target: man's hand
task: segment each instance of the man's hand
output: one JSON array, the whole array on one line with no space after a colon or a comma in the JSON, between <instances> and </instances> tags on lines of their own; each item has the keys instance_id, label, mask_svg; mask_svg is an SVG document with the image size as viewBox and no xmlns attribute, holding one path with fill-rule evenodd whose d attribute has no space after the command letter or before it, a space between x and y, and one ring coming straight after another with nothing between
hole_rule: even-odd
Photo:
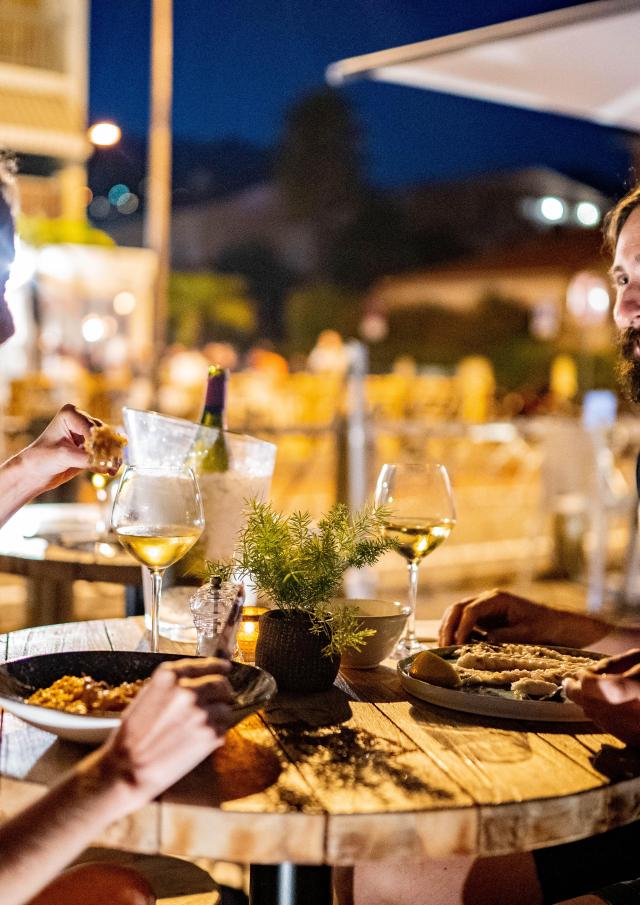
<instances>
[{"instance_id":1,"label":"man's hand","mask_svg":"<svg viewBox=\"0 0 640 905\"><path fill-rule=\"evenodd\" d=\"M589 669L580 671L574 679L565 679L564 686L567 696L581 707L587 716L602 729L614 735L630 745L640 746L640 649L634 649L623 654L602 660Z\"/></svg>"},{"instance_id":2,"label":"man's hand","mask_svg":"<svg viewBox=\"0 0 640 905\"><path fill-rule=\"evenodd\" d=\"M439 641L441 646L465 643L475 629L486 633L487 641L498 642L544 643L576 647L582 647L593 643L606 634L609 628L606 624L586 616L557 610L502 590L495 589L451 605L445 612L440 626Z\"/></svg>"},{"instance_id":3,"label":"man's hand","mask_svg":"<svg viewBox=\"0 0 640 905\"><path fill-rule=\"evenodd\" d=\"M56 487L72 478L88 466L89 460L85 447L85 442L89 437L92 427L103 423L99 420L79 410L71 404L66 404L58 412L40 436L28 447L22 453L28 480L36 486L36 495Z\"/></svg>"},{"instance_id":4,"label":"man's hand","mask_svg":"<svg viewBox=\"0 0 640 905\"><path fill-rule=\"evenodd\" d=\"M121 725L108 742L97 753L100 769L126 785L127 812L141 806L166 789L203 760L209 754L223 744L225 733L231 720L232 689L225 675L231 668L228 660L212 659L182 660L163 663L154 673L150 681L123 714Z\"/></svg>"}]
</instances>

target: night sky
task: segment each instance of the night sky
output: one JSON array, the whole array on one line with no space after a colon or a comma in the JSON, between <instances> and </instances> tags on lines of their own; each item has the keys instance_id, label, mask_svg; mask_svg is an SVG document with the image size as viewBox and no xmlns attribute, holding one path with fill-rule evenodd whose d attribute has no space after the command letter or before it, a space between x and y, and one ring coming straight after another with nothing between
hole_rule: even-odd
<instances>
[{"instance_id":1,"label":"night sky","mask_svg":"<svg viewBox=\"0 0 640 905\"><path fill-rule=\"evenodd\" d=\"M269 149L277 142L286 109L305 92L324 86L324 68L337 59L577 4L575 0L303 0L174 0L175 38L174 128L176 137L216 141L235 138ZM526 111L404 87L363 81L342 89L358 116L364 136L369 178L378 186L389 187L450 179L493 170L539 165L552 166L615 194L623 190L628 178L629 159L623 133L568 118ZM144 136L148 117L149 1L143 0L92 0L90 119L108 118L117 121L127 134Z\"/></svg>"}]
</instances>

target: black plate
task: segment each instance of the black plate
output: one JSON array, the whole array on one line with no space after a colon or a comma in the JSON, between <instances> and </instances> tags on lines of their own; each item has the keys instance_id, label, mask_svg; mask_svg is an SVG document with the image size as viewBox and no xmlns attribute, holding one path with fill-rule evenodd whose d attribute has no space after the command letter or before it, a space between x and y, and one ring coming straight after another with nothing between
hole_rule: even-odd
<instances>
[{"instance_id":1,"label":"black plate","mask_svg":"<svg viewBox=\"0 0 640 905\"><path fill-rule=\"evenodd\" d=\"M21 702L37 689L47 687L64 675L87 675L113 685L148 678L162 662L184 659L184 655L138 651L93 651L63 652L30 656L0 664L0 697ZM234 691L234 724L267 702L276 692L276 683L272 676L262 669L233 661L231 673L227 676Z\"/></svg>"}]
</instances>

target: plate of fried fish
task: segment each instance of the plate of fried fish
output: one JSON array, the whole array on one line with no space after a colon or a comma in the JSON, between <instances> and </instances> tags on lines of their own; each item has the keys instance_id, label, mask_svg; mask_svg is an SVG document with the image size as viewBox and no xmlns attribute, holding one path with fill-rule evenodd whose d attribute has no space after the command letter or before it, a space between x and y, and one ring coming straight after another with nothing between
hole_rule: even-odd
<instances>
[{"instance_id":1,"label":"plate of fried fish","mask_svg":"<svg viewBox=\"0 0 640 905\"><path fill-rule=\"evenodd\" d=\"M494 717L557 722L588 722L582 709L564 696L563 680L590 666L602 658L603 654L572 648L512 643L494 644L484 641L424 651L399 661L398 672L404 689L414 696L431 703L450 709Z\"/></svg>"}]
</instances>

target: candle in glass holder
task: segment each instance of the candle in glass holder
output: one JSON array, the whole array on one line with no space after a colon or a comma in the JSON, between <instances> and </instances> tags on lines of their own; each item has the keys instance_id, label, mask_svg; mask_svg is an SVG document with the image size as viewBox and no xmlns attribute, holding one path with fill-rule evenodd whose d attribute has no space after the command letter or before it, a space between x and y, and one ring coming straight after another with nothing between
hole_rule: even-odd
<instances>
[{"instance_id":1,"label":"candle in glass holder","mask_svg":"<svg viewBox=\"0 0 640 905\"><path fill-rule=\"evenodd\" d=\"M246 606L243 609L241 618L236 637L237 645L245 663L253 663L255 659L255 653L259 630L259 618L262 614L267 612L267 608L255 606Z\"/></svg>"}]
</instances>

